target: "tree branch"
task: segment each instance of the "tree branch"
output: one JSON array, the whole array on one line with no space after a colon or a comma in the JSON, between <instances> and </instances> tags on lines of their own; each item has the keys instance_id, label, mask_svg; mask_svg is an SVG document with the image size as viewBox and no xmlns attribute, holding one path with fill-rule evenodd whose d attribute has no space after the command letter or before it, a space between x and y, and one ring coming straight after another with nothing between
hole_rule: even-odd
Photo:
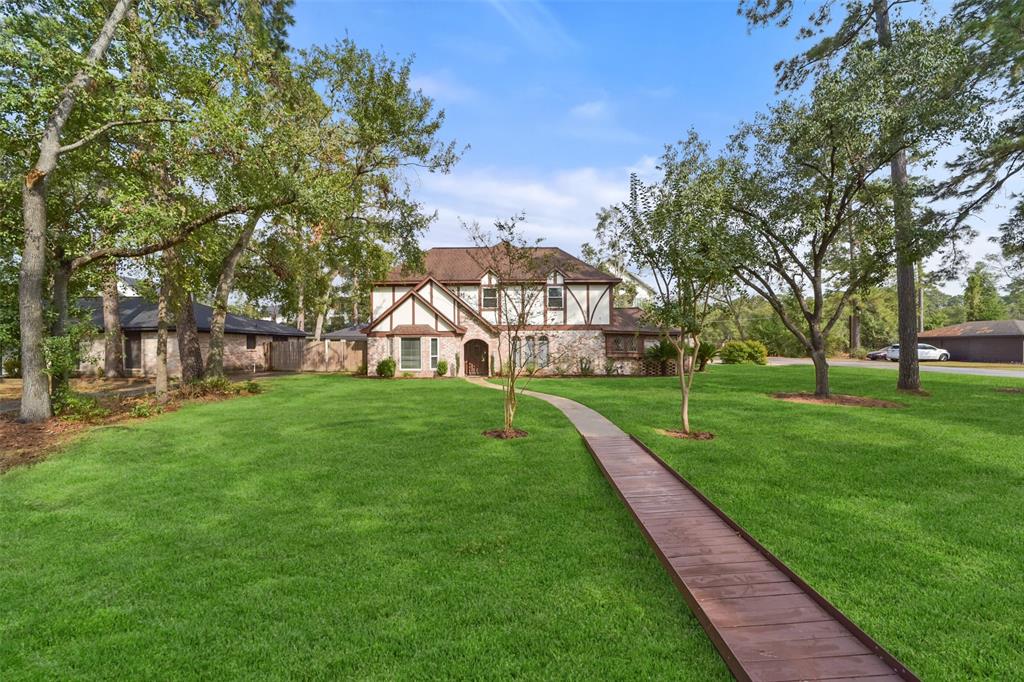
<instances>
[{"instance_id":1,"label":"tree branch","mask_svg":"<svg viewBox=\"0 0 1024 682\"><path fill-rule=\"evenodd\" d=\"M180 119L164 118L154 118L152 119L122 120L109 122L95 129L78 140L72 143L62 146L58 149L58 153L61 154L69 152L84 146L112 128L135 125L144 125L163 122L170 123L180 123L185 121Z\"/></svg>"},{"instance_id":2,"label":"tree branch","mask_svg":"<svg viewBox=\"0 0 1024 682\"><path fill-rule=\"evenodd\" d=\"M98 249L78 257L72 261L72 271L97 261L109 258L136 258L168 249L186 240L190 235L203 226L217 221L229 215L248 212L255 209L266 210L282 207L295 201L294 194L262 206L246 204L237 204L211 212L185 223L175 235L140 247L110 247Z\"/></svg>"}]
</instances>

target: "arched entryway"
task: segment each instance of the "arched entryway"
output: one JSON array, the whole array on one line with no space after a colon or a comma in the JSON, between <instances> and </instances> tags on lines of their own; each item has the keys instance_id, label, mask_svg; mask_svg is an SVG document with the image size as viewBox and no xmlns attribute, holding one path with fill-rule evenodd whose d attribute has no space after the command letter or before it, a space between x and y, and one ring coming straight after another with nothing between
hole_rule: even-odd
<instances>
[{"instance_id":1,"label":"arched entryway","mask_svg":"<svg viewBox=\"0 0 1024 682\"><path fill-rule=\"evenodd\" d=\"M464 346L464 364L466 376L489 376L489 351L487 343L479 339L475 339L467 342Z\"/></svg>"}]
</instances>

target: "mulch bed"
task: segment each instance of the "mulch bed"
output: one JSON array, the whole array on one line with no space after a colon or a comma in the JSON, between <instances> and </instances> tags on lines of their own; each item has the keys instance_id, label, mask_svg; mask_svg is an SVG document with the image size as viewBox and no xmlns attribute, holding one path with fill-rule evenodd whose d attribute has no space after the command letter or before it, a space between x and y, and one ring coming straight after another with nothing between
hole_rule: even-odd
<instances>
[{"instance_id":1,"label":"mulch bed","mask_svg":"<svg viewBox=\"0 0 1024 682\"><path fill-rule=\"evenodd\" d=\"M995 389L997 392L1009 394L1020 394L1024 393L1024 388L1016 387L999 387Z\"/></svg>"},{"instance_id":2,"label":"mulch bed","mask_svg":"<svg viewBox=\"0 0 1024 682\"><path fill-rule=\"evenodd\" d=\"M158 404L154 396L130 397L113 396L97 399L101 406L111 411L107 416L86 421L65 419L56 417L41 423L27 424L17 422L17 413L10 413L0 416L0 474L18 466L31 464L42 460L93 427L109 425L131 420L147 419L132 415L132 408L141 403L152 404L153 416L175 411L185 403L214 402L251 394L243 391L239 394L209 394L195 397L183 395L181 391L173 391L167 401Z\"/></svg>"},{"instance_id":3,"label":"mulch bed","mask_svg":"<svg viewBox=\"0 0 1024 682\"><path fill-rule=\"evenodd\" d=\"M527 431L519 429L512 429L509 433L503 429L493 429L484 431L481 433L486 437L505 440L506 439L513 439L525 437L529 434Z\"/></svg>"},{"instance_id":4,"label":"mulch bed","mask_svg":"<svg viewBox=\"0 0 1024 682\"><path fill-rule=\"evenodd\" d=\"M14 467L39 461L59 446L65 444L90 426L84 423L53 419L38 424L24 424L16 422L16 414L0 416L0 474Z\"/></svg>"},{"instance_id":5,"label":"mulch bed","mask_svg":"<svg viewBox=\"0 0 1024 682\"><path fill-rule=\"evenodd\" d=\"M688 433L678 430L656 429L656 432L665 436L680 439L696 440L701 441L713 440L715 436L712 432L698 431L691 431Z\"/></svg>"},{"instance_id":6,"label":"mulch bed","mask_svg":"<svg viewBox=\"0 0 1024 682\"><path fill-rule=\"evenodd\" d=\"M772 397L779 400L796 403L830 405L852 407L867 407L897 409L905 406L895 402L872 398L839 394L833 394L827 397L822 397L809 393L773 393Z\"/></svg>"}]
</instances>

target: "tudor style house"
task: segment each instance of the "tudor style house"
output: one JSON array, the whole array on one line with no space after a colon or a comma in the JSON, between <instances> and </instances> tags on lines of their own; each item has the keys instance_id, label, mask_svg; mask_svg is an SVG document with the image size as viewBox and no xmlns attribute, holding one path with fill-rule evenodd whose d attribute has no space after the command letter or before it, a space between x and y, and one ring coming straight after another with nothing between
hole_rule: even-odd
<instances>
[{"instance_id":1,"label":"tudor style house","mask_svg":"<svg viewBox=\"0 0 1024 682\"><path fill-rule=\"evenodd\" d=\"M612 288L621 281L557 248L533 247L535 271L515 276L515 283L500 283L493 271L482 266L481 249L474 247L432 248L425 253L423 272L412 274L397 268L372 289L372 317L366 326L368 371L372 376L380 359L394 357L397 373L428 377L435 374L439 361L446 360L450 374L461 376L487 376L499 371L501 358L507 360L511 352L518 363L533 365L539 373L578 373L587 365L598 375L612 368L617 374L639 373L644 349L658 340L658 329L642 324L639 308L615 308ZM499 345L507 342L506 325L516 307L516 296L523 302L520 331L509 350Z\"/></svg>"}]
</instances>

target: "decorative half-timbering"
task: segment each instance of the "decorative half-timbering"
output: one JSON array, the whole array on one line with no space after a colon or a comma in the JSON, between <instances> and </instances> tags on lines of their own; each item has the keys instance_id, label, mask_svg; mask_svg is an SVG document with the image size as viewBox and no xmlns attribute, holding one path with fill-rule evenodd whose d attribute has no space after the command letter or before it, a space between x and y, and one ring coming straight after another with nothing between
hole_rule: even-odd
<instances>
[{"instance_id":1,"label":"decorative half-timbering","mask_svg":"<svg viewBox=\"0 0 1024 682\"><path fill-rule=\"evenodd\" d=\"M515 282L500 282L494 272L480 266L481 254L475 247L432 248L424 254L422 271L412 272L396 269L374 287L371 300L372 318L367 326L369 371L373 374L377 362L386 357L394 358L400 372L424 376L434 375L439 359L446 360L451 374L485 376L496 371L498 355L515 357L519 362L532 364L538 373L576 373L583 359L588 366L624 374L639 372L643 348L658 337L658 330L642 324L639 308L614 308L613 287L622 281L557 248L537 247L535 262L545 264L545 271L517 275ZM500 348L502 330L516 326L517 317L523 316L524 331L511 349Z\"/></svg>"}]
</instances>

